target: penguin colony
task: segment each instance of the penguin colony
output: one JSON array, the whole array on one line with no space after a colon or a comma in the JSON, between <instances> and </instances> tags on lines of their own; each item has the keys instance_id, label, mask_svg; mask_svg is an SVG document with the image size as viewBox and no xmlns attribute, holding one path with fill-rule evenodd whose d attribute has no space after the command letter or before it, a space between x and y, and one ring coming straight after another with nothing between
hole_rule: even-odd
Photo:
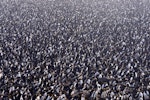
<instances>
[{"instance_id":1,"label":"penguin colony","mask_svg":"<svg viewBox=\"0 0 150 100\"><path fill-rule=\"evenodd\" d=\"M150 100L150 0L42 0L0 0L0 100Z\"/></svg>"}]
</instances>

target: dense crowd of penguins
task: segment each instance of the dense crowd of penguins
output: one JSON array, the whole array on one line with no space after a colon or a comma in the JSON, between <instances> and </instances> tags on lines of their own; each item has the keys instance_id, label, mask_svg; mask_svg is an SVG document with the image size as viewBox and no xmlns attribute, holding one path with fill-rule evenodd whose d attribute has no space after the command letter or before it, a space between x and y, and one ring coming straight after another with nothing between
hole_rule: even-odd
<instances>
[{"instance_id":1,"label":"dense crowd of penguins","mask_svg":"<svg viewBox=\"0 0 150 100\"><path fill-rule=\"evenodd\" d=\"M150 0L0 0L0 100L104 100L150 100Z\"/></svg>"}]
</instances>

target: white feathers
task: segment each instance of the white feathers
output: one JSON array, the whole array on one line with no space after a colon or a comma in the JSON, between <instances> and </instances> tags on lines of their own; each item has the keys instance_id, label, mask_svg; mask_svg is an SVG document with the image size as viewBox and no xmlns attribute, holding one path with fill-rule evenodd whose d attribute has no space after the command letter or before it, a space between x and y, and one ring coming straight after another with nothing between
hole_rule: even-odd
<instances>
[{"instance_id":1,"label":"white feathers","mask_svg":"<svg viewBox=\"0 0 150 100\"><path fill-rule=\"evenodd\" d=\"M13 86L9 88L9 93L13 92L15 89L15 87Z\"/></svg>"},{"instance_id":2,"label":"white feathers","mask_svg":"<svg viewBox=\"0 0 150 100\"><path fill-rule=\"evenodd\" d=\"M113 91L112 91L110 94L110 96L112 99L115 94Z\"/></svg>"},{"instance_id":3,"label":"white feathers","mask_svg":"<svg viewBox=\"0 0 150 100\"><path fill-rule=\"evenodd\" d=\"M149 91L144 91L143 94L144 100L149 100L150 99L150 95Z\"/></svg>"},{"instance_id":4,"label":"white feathers","mask_svg":"<svg viewBox=\"0 0 150 100\"><path fill-rule=\"evenodd\" d=\"M48 95L46 99L47 100L55 100L52 98Z\"/></svg>"},{"instance_id":5,"label":"white feathers","mask_svg":"<svg viewBox=\"0 0 150 100\"><path fill-rule=\"evenodd\" d=\"M66 100L66 96L67 95L63 94L61 95L56 99L59 100Z\"/></svg>"},{"instance_id":6,"label":"white feathers","mask_svg":"<svg viewBox=\"0 0 150 100\"><path fill-rule=\"evenodd\" d=\"M38 95L35 100L40 100L40 95Z\"/></svg>"},{"instance_id":7,"label":"white feathers","mask_svg":"<svg viewBox=\"0 0 150 100\"><path fill-rule=\"evenodd\" d=\"M99 74L98 78L102 78L102 74Z\"/></svg>"},{"instance_id":8,"label":"white feathers","mask_svg":"<svg viewBox=\"0 0 150 100\"><path fill-rule=\"evenodd\" d=\"M43 96L42 95L40 100L45 100L47 96L47 92L46 94L45 92Z\"/></svg>"},{"instance_id":9,"label":"white feathers","mask_svg":"<svg viewBox=\"0 0 150 100\"><path fill-rule=\"evenodd\" d=\"M78 95L79 95L80 92L78 90L74 89L73 89L71 93L71 96L74 97Z\"/></svg>"},{"instance_id":10,"label":"white feathers","mask_svg":"<svg viewBox=\"0 0 150 100\"><path fill-rule=\"evenodd\" d=\"M88 78L87 83L90 84L91 82L90 78L89 80Z\"/></svg>"},{"instance_id":11,"label":"white feathers","mask_svg":"<svg viewBox=\"0 0 150 100\"><path fill-rule=\"evenodd\" d=\"M116 72L117 71L119 67L117 65L115 68Z\"/></svg>"},{"instance_id":12,"label":"white feathers","mask_svg":"<svg viewBox=\"0 0 150 100\"><path fill-rule=\"evenodd\" d=\"M108 93L108 91L103 91L101 95L101 98L106 98Z\"/></svg>"},{"instance_id":13,"label":"white feathers","mask_svg":"<svg viewBox=\"0 0 150 100\"><path fill-rule=\"evenodd\" d=\"M40 77L38 83L41 84L42 80Z\"/></svg>"},{"instance_id":14,"label":"white feathers","mask_svg":"<svg viewBox=\"0 0 150 100\"><path fill-rule=\"evenodd\" d=\"M122 45L125 46L127 44L124 42L122 42Z\"/></svg>"},{"instance_id":15,"label":"white feathers","mask_svg":"<svg viewBox=\"0 0 150 100\"><path fill-rule=\"evenodd\" d=\"M0 80L3 76L3 72L0 68Z\"/></svg>"},{"instance_id":16,"label":"white feathers","mask_svg":"<svg viewBox=\"0 0 150 100\"><path fill-rule=\"evenodd\" d=\"M20 100L24 100L22 94L20 97Z\"/></svg>"},{"instance_id":17,"label":"white feathers","mask_svg":"<svg viewBox=\"0 0 150 100\"><path fill-rule=\"evenodd\" d=\"M139 100L143 100L143 96L144 97L142 92L139 92L138 97Z\"/></svg>"},{"instance_id":18,"label":"white feathers","mask_svg":"<svg viewBox=\"0 0 150 100\"><path fill-rule=\"evenodd\" d=\"M86 100L84 96L81 96L81 100Z\"/></svg>"},{"instance_id":19,"label":"white feathers","mask_svg":"<svg viewBox=\"0 0 150 100\"><path fill-rule=\"evenodd\" d=\"M21 73L19 72L18 71L17 77L21 77Z\"/></svg>"},{"instance_id":20,"label":"white feathers","mask_svg":"<svg viewBox=\"0 0 150 100\"><path fill-rule=\"evenodd\" d=\"M80 86L81 85L83 84L83 80L81 79L79 82Z\"/></svg>"},{"instance_id":21,"label":"white feathers","mask_svg":"<svg viewBox=\"0 0 150 100\"><path fill-rule=\"evenodd\" d=\"M129 94L123 94L125 95L120 95L121 100L124 100L129 99Z\"/></svg>"}]
</instances>

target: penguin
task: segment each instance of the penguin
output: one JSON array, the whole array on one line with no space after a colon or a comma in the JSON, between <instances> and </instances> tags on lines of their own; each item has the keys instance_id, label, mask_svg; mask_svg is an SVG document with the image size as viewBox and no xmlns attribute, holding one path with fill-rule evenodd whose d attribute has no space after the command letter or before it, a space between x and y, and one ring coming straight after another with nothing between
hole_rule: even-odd
<instances>
[{"instance_id":1,"label":"penguin","mask_svg":"<svg viewBox=\"0 0 150 100\"><path fill-rule=\"evenodd\" d=\"M0 68L0 80L3 76L3 72Z\"/></svg>"}]
</instances>

